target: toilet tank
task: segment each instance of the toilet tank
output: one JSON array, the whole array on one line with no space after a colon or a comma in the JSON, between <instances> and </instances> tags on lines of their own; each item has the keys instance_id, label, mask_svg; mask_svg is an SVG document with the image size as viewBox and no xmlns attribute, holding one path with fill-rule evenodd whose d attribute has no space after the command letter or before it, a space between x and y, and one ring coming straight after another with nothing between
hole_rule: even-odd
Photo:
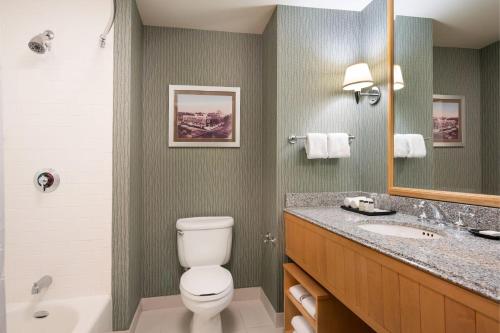
<instances>
[{"instance_id":1,"label":"toilet tank","mask_svg":"<svg viewBox=\"0 0 500 333\"><path fill-rule=\"evenodd\" d=\"M185 218L177 220L176 226L177 228L177 243L179 260L181 265L186 268L198 266L219 265L225 264L230 260L232 237L232 229L234 222L233 217L194 217L192 218Z\"/></svg>"}]
</instances>

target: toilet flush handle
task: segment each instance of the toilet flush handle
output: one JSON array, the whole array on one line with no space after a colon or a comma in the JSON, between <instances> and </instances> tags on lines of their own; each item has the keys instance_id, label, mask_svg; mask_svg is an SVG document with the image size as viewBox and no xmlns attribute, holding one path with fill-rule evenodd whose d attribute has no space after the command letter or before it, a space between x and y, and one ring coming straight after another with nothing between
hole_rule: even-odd
<instances>
[{"instance_id":1,"label":"toilet flush handle","mask_svg":"<svg viewBox=\"0 0 500 333\"><path fill-rule=\"evenodd\" d=\"M184 235L183 231L179 230L177 230L177 234L180 236L183 236Z\"/></svg>"}]
</instances>

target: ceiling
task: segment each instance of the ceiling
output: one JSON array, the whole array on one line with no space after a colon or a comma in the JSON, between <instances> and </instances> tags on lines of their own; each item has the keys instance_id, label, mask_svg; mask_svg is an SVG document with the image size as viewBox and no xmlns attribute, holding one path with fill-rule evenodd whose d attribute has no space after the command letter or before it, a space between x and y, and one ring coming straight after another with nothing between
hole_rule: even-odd
<instances>
[{"instance_id":1,"label":"ceiling","mask_svg":"<svg viewBox=\"0 0 500 333\"><path fill-rule=\"evenodd\" d=\"M148 25L222 31L261 34L263 31L277 4L294 6L353 10L360 11L372 0L136 0L144 24Z\"/></svg>"},{"instance_id":2,"label":"ceiling","mask_svg":"<svg viewBox=\"0 0 500 333\"><path fill-rule=\"evenodd\" d=\"M435 20L433 25L434 37L434 45L446 47L481 48L493 42L500 40L500 0L395 0L395 14L400 15L431 18Z\"/></svg>"},{"instance_id":3,"label":"ceiling","mask_svg":"<svg viewBox=\"0 0 500 333\"><path fill-rule=\"evenodd\" d=\"M283 5L361 11L372 0L136 0L143 22L146 25L247 33L262 33L276 5ZM434 18L434 44L438 46L476 48L480 48L500 39L500 0L395 0L395 13L399 15Z\"/></svg>"}]
</instances>

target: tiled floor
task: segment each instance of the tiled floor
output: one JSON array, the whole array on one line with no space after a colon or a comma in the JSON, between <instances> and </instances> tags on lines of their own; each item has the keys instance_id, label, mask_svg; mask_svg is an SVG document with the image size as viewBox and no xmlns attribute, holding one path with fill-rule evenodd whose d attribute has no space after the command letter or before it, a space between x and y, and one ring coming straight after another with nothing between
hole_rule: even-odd
<instances>
[{"instance_id":1,"label":"tiled floor","mask_svg":"<svg viewBox=\"0 0 500 333\"><path fill-rule=\"evenodd\" d=\"M261 302L257 300L252 300L248 301L238 301L232 302L230 306L222 312L222 317L223 333L282 333L284 329L276 329ZM192 315L190 311L182 307L176 307L174 308L167 308L155 310L143 311L139 318L135 333L189 333L189 325Z\"/></svg>"}]
</instances>

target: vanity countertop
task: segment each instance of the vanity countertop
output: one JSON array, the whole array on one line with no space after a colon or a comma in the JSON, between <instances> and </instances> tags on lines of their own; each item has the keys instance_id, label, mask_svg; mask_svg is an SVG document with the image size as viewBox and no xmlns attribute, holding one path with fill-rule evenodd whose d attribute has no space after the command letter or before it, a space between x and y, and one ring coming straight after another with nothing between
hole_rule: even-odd
<instances>
[{"instance_id":1,"label":"vanity countertop","mask_svg":"<svg viewBox=\"0 0 500 333\"><path fill-rule=\"evenodd\" d=\"M413 216L398 213L394 215L370 217L346 211L336 207L291 207L284 210L289 213L316 225L427 272L442 278L455 284L482 295L500 304L500 241L485 239L473 236L467 230L460 230L452 226L435 223L431 221L421 221ZM368 223L396 224L421 228L440 234L445 237L439 239L415 239L386 236L361 229L359 225Z\"/></svg>"}]
</instances>

